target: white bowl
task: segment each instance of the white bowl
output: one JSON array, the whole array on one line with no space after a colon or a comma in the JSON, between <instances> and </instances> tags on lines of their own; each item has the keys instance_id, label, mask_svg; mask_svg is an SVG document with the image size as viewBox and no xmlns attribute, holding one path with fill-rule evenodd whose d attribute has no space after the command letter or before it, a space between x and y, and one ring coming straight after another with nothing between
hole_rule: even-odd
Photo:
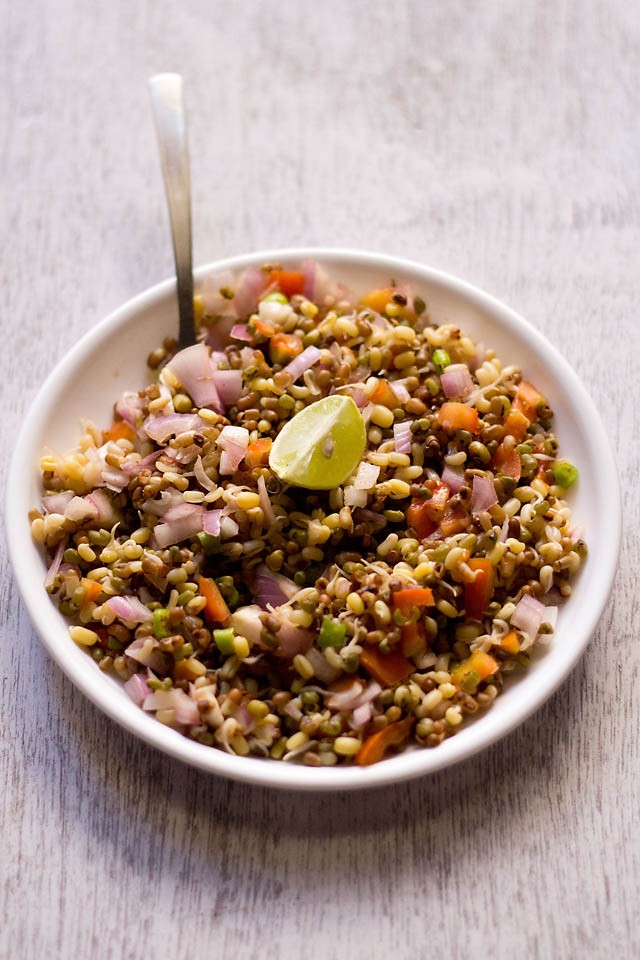
<instances>
[{"instance_id":1,"label":"white bowl","mask_svg":"<svg viewBox=\"0 0 640 960\"><path fill-rule=\"evenodd\" d=\"M106 714L151 745L202 770L261 785L308 790L351 790L403 781L439 770L474 754L513 730L548 699L568 674L584 650L605 606L617 565L621 524L619 485L615 464L595 405L568 364L542 336L517 314L479 289L448 275L407 260L344 250L318 249L287 249L231 258L199 269L196 278L224 269L278 262L288 267L308 256L319 259L332 275L360 292L393 279L407 281L422 295L435 322L453 321L477 340L495 349L502 360L518 364L550 401L563 455L579 466L580 479L570 497L576 524L582 526L591 554L577 578L572 596L561 611L554 639L523 676L507 684L505 691L485 714L434 749L412 749L370 767L314 768L261 759L236 757L187 739L137 708L116 680L102 673L85 651L70 641L67 625L42 586L45 572L43 557L31 540L28 511L40 502L39 458L47 448L63 452L75 447L82 416L104 425L110 422L113 403L124 389L140 389L148 380L145 360L150 350L178 328L174 280L168 280L139 295L90 330L55 369L41 389L26 420L12 460L7 491L7 538L16 578L26 606L46 648L73 683Z\"/></svg>"}]
</instances>

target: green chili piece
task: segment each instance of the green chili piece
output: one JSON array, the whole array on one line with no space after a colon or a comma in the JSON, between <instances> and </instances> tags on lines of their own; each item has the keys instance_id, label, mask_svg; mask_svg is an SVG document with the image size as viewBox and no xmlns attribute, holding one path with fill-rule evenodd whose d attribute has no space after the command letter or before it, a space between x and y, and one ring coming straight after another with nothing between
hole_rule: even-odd
<instances>
[{"instance_id":1,"label":"green chili piece","mask_svg":"<svg viewBox=\"0 0 640 960\"><path fill-rule=\"evenodd\" d=\"M165 608L158 608L153 611L152 618L152 629L155 637L161 639L170 636L172 631L169 626L169 610Z\"/></svg>"},{"instance_id":2,"label":"green chili piece","mask_svg":"<svg viewBox=\"0 0 640 960\"><path fill-rule=\"evenodd\" d=\"M228 656L232 655L234 652L234 646L233 642L234 638L234 632L232 628L225 628L221 629L214 629L213 634L214 640L220 651L223 655Z\"/></svg>"},{"instance_id":3,"label":"green chili piece","mask_svg":"<svg viewBox=\"0 0 640 960\"><path fill-rule=\"evenodd\" d=\"M447 351L441 348L434 350L432 359L435 368L438 373L442 373L447 366L451 365L451 359Z\"/></svg>"},{"instance_id":4,"label":"green chili piece","mask_svg":"<svg viewBox=\"0 0 640 960\"><path fill-rule=\"evenodd\" d=\"M289 303L288 299L283 293L279 292L274 292L267 294L263 299L262 297L262 302L277 302L285 304Z\"/></svg>"},{"instance_id":5,"label":"green chili piece","mask_svg":"<svg viewBox=\"0 0 640 960\"><path fill-rule=\"evenodd\" d=\"M574 465L567 461L562 461L554 465L553 470L556 481L561 487L568 488L578 479L578 470Z\"/></svg>"},{"instance_id":6,"label":"green chili piece","mask_svg":"<svg viewBox=\"0 0 640 960\"><path fill-rule=\"evenodd\" d=\"M323 619L318 640L320 647L324 649L331 647L338 649L342 648L345 642L346 630L345 626L329 617L325 616Z\"/></svg>"}]
</instances>

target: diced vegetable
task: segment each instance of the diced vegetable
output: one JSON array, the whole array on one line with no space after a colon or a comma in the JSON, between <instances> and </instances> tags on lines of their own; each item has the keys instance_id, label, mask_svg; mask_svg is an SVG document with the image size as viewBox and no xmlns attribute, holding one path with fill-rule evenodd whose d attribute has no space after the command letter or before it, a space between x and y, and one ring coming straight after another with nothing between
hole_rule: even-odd
<instances>
[{"instance_id":1,"label":"diced vegetable","mask_svg":"<svg viewBox=\"0 0 640 960\"><path fill-rule=\"evenodd\" d=\"M419 540L425 539L436 530L436 524L433 520L430 512L426 509L430 501L416 498L414 498L409 507L407 513L407 525L414 530Z\"/></svg>"},{"instance_id":2,"label":"diced vegetable","mask_svg":"<svg viewBox=\"0 0 640 960\"><path fill-rule=\"evenodd\" d=\"M436 522L440 521L444 515L450 494L450 487L445 483L434 481L429 481L427 485L431 492L431 498L427 500L425 509L426 515Z\"/></svg>"},{"instance_id":3,"label":"diced vegetable","mask_svg":"<svg viewBox=\"0 0 640 960\"><path fill-rule=\"evenodd\" d=\"M102 590L102 585L98 582L83 577L80 582L84 590L84 603L86 604L96 600Z\"/></svg>"},{"instance_id":4,"label":"diced vegetable","mask_svg":"<svg viewBox=\"0 0 640 960\"><path fill-rule=\"evenodd\" d=\"M553 472L557 483L564 488L570 487L578 478L578 470L574 465L567 461L558 461L553 468Z\"/></svg>"},{"instance_id":5,"label":"diced vegetable","mask_svg":"<svg viewBox=\"0 0 640 960\"><path fill-rule=\"evenodd\" d=\"M375 679L380 683L387 686L394 686L409 676L414 671L414 666L407 658L396 652L382 653L376 645L365 644L360 655L361 666Z\"/></svg>"},{"instance_id":6,"label":"diced vegetable","mask_svg":"<svg viewBox=\"0 0 640 960\"><path fill-rule=\"evenodd\" d=\"M490 600L493 593L494 579L494 569L490 560L486 558L472 558L466 562L470 569L476 573L474 581L465 583L465 610L467 617L478 620L482 619L485 609Z\"/></svg>"},{"instance_id":7,"label":"diced vegetable","mask_svg":"<svg viewBox=\"0 0 640 960\"><path fill-rule=\"evenodd\" d=\"M228 628L218 629L214 629L213 636L215 642L219 650L223 655L228 656L232 655L234 652L234 629L230 627Z\"/></svg>"},{"instance_id":8,"label":"diced vegetable","mask_svg":"<svg viewBox=\"0 0 640 960\"><path fill-rule=\"evenodd\" d=\"M518 442L522 441L526 435L530 421L520 410L513 408L504 422L505 434L513 436Z\"/></svg>"},{"instance_id":9,"label":"diced vegetable","mask_svg":"<svg viewBox=\"0 0 640 960\"><path fill-rule=\"evenodd\" d=\"M395 591L392 595L392 599L393 607L405 615L410 614L414 609L434 605L434 598L432 590L427 587L409 587Z\"/></svg>"},{"instance_id":10,"label":"diced vegetable","mask_svg":"<svg viewBox=\"0 0 640 960\"><path fill-rule=\"evenodd\" d=\"M426 639L426 631L423 623L418 621L403 625L401 629L401 637L400 650L403 656L407 658L415 657L423 653L426 649L427 644Z\"/></svg>"},{"instance_id":11,"label":"diced vegetable","mask_svg":"<svg viewBox=\"0 0 640 960\"><path fill-rule=\"evenodd\" d=\"M271 438L260 438L249 444L245 457L245 463L251 468L267 465L270 451L273 442Z\"/></svg>"},{"instance_id":12,"label":"diced vegetable","mask_svg":"<svg viewBox=\"0 0 640 960\"><path fill-rule=\"evenodd\" d=\"M521 478L522 466L520 456L515 446L508 448L504 442L499 445L494 454L492 459L492 463L496 473L509 477L517 481Z\"/></svg>"},{"instance_id":13,"label":"diced vegetable","mask_svg":"<svg viewBox=\"0 0 640 960\"><path fill-rule=\"evenodd\" d=\"M324 649L331 647L339 649L344 645L346 634L346 629L344 625L326 615L323 619L318 639L319 646Z\"/></svg>"},{"instance_id":14,"label":"diced vegetable","mask_svg":"<svg viewBox=\"0 0 640 960\"><path fill-rule=\"evenodd\" d=\"M498 646L503 651L509 654L514 655L518 653L520 649L520 645L516 630L510 630L501 638Z\"/></svg>"},{"instance_id":15,"label":"diced vegetable","mask_svg":"<svg viewBox=\"0 0 640 960\"><path fill-rule=\"evenodd\" d=\"M479 417L476 409L460 402L454 401L447 401L438 409L438 421L445 430L452 433L458 430L466 430L473 434L478 433L480 428L479 423Z\"/></svg>"},{"instance_id":16,"label":"diced vegetable","mask_svg":"<svg viewBox=\"0 0 640 960\"><path fill-rule=\"evenodd\" d=\"M224 599L217 585L213 579L204 577L199 577L199 592L207 601L204 611L206 619L210 622L219 623L223 623L230 617L230 612Z\"/></svg>"},{"instance_id":17,"label":"diced vegetable","mask_svg":"<svg viewBox=\"0 0 640 960\"><path fill-rule=\"evenodd\" d=\"M303 344L301 338L295 335L278 332L274 334L270 341L269 350L271 361L282 365L287 363L295 357L301 354L303 350Z\"/></svg>"},{"instance_id":18,"label":"diced vegetable","mask_svg":"<svg viewBox=\"0 0 640 960\"><path fill-rule=\"evenodd\" d=\"M304 289L304 274L298 271L276 270L272 270L269 276L270 283L275 283L283 294L289 298L297 294L302 294Z\"/></svg>"},{"instance_id":19,"label":"diced vegetable","mask_svg":"<svg viewBox=\"0 0 640 960\"><path fill-rule=\"evenodd\" d=\"M442 373L444 369L451 364L451 359L447 351L441 348L434 350L432 360L437 373Z\"/></svg>"},{"instance_id":20,"label":"diced vegetable","mask_svg":"<svg viewBox=\"0 0 640 960\"><path fill-rule=\"evenodd\" d=\"M440 530L445 538L466 531L471 519L464 505L459 502L448 502L444 514L440 523Z\"/></svg>"},{"instance_id":21,"label":"diced vegetable","mask_svg":"<svg viewBox=\"0 0 640 960\"><path fill-rule=\"evenodd\" d=\"M169 626L169 619L170 611L166 608L158 608L153 611L152 620L152 629L155 637L159 639L167 637L171 635L171 630Z\"/></svg>"},{"instance_id":22,"label":"diced vegetable","mask_svg":"<svg viewBox=\"0 0 640 960\"><path fill-rule=\"evenodd\" d=\"M119 421L114 421L109 429L104 432L103 438L104 442L113 441L124 439L134 442L136 436L136 432L132 426L124 420Z\"/></svg>"},{"instance_id":23,"label":"diced vegetable","mask_svg":"<svg viewBox=\"0 0 640 960\"><path fill-rule=\"evenodd\" d=\"M399 398L388 381L383 378L379 378L375 387L369 398L371 403L388 407L390 409L396 409L400 404Z\"/></svg>"},{"instance_id":24,"label":"diced vegetable","mask_svg":"<svg viewBox=\"0 0 640 960\"><path fill-rule=\"evenodd\" d=\"M365 294L361 300L362 305L378 313L383 313L387 305L390 301L395 291L394 287L390 287L372 290Z\"/></svg>"},{"instance_id":25,"label":"diced vegetable","mask_svg":"<svg viewBox=\"0 0 640 960\"><path fill-rule=\"evenodd\" d=\"M477 675L478 683L497 672L499 668L498 662L489 654L479 650L476 650L465 660L451 670L450 673L452 683L463 690L465 681L473 674ZM466 692L476 692L474 691L466 690Z\"/></svg>"},{"instance_id":26,"label":"diced vegetable","mask_svg":"<svg viewBox=\"0 0 640 960\"><path fill-rule=\"evenodd\" d=\"M515 409L519 411L530 421L536 420L538 408L545 403L545 399L535 387L528 381L522 380L518 386L516 398L514 402Z\"/></svg>"},{"instance_id":27,"label":"diced vegetable","mask_svg":"<svg viewBox=\"0 0 640 960\"><path fill-rule=\"evenodd\" d=\"M415 721L415 717L409 716L402 720L389 724L381 730L373 734L365 740L356 755L355 761L357 765L366 766L379 762L390 747L401 745L408 737Z\"/></svg>"}]
</instances>

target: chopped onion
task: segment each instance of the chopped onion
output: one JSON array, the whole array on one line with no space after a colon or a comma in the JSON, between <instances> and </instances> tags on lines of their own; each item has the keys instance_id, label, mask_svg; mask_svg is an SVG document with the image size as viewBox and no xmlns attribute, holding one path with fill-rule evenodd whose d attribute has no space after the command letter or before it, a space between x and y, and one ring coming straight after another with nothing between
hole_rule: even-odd
<instances>
[{"instance_id":1,"label":"chopped onion","mask_svg":"<svg viewBox=\"0 0 640 960\"><path fill-rule=\"evenodd\" d=\"M284 708L284 712L293 719L299 721L303 715L301 709L297 705L294 700L290 700L285 704Z\"/></svg>"},{"instance_id":2,"label":"chopped onion","mask_svg":"<svg viewBox=\"0 0 640 960\"><path fill-rule=\"evenodd\" d=\"M156 459L161 456L163 451L159 450L135 461L128 461L122 464L122 470L129 478L138 475L141 471L150 467L155 463Z\"/></svg>"},{"instance_id":3,"label":"chopped onion","mask_svg":"<svg viewBox=\"0 0 640 960\"><path fill-rule=\"evenodd\" d=\"M149 438L158 443L163 443L172 435L176 436L190 431L201 432L204 426L202 419L196 414L185 414L173 413L162 416L146 418L143 428Z\"/></svg>"},{"instance_id":4,"label":"chopped onion","mask_svg":"<svg viewBox=\"0 0 640 960\"><path fill-rule=\"evenodd\" d=\"M67 506L74 496L71 492L65 492L42 497L42 506L47 514L58 513L56 514L64 515Z\"/></svg>"},{"instance_id":5,"label":"chopped onion","mask_svg":"<svg viewBox=\"0 0 640 960\"><path fill-rule=\"evenodd\" d=\"M264 477L262 474L258 477L257 486L258 492L260 499L260 505L264 515L265 523L269 526L273 525L276 521L276 516L271 503L266 486L266 482Z\"/></svg>"},{"instance_id":6,"label":"chopped onion","mask_svg":"<svg viewBox=\"0 0 640 960\"><path fill-rule=\"evenodd\" d=\"M367 489L357 488L353 485L349 485L344 488L344 502L347 507L365 507L367 503Z\"/></svg>"},{"instance_id":7,"label":"chopped onion","mask_svg":"<svg viewBox=\"0 0 640 960\"><path fill-rule=\"evenodd\" d=\"M380 467L365 461L361 461L357 471L352 485L357 489L364 490L369 490L374 487L378 479L380 472Z\"/></svg>"},{"instance_id":8,"label":"chopped onion","mask_svg":"<svg viewBox=\"0 0 640 960\"><path fill-rule=\"evenodd\" d=\"M394 380L392 383L392 389L401 403L407 403L410 399L410 395L404 380Z\"/></svg>"},{"instance_id":9,"label":"chopped onion","mask_svg":"<svg viewBox=\"0 0 640 960\"><path fill-rule=\"evenodd\" d=\"M283 372L291 375L294 381L298 379L305 371L309 369L319 361L321 357L321 352L316 346L310 346L305 349L286 366L284 367Z\"/></svg>"},{"instance_id":10,"label":"chopped onion","mask_svg":"<svg viewBox=\"0 0 640 960\"><path fill-rule=\"evenodd\" d=\"M503 543L507 541L508 535L509 523L510 519L507 514L502 524L500 533L499 537L499 541Z\"/></svg>"},{"instance_id":11,"label":"chopped onion","mask_svg":"<svg viewBox=\"0 0 640 960\"><path fill-rule=\"evenodd\" d=\"M64 511L64 516L68 519L76 523L81 523L88 520L93 520L97 519L98 513L98 509L96 505L90 501L82 497L74 496L68 503Z\"/></svg>"},{"instance_id":12,"label":"chopped onion","mask_svg":"<svg viewBox=\"0 0 640 960\"><path fill-rule=\"evenodd\" d=\"M200 289L200 293L203 299L205 309L205 313L209 316L214 316L227 313L233 309L231 301L221 293L221 289L226 289L233 291L235 284L235 279L233 273L228 270L214 276L211 275L204 278Z\"/></svg>"},{"instance_id":13,"label":"chopped onion","mask_svg":"<svg viewBox=\"0 0 640 960\"><path fill-rule=\"evenodd\" d=\"M231 329L230 334L230 338L236 340L251 343L252 341L252 336L246 324L235 324Z\"/></svg>"},{"instance_id":14,"label":"chopped onion","mask_svg":"<svg viewBox=\"0 0 640 960\"><path fill-rule=\"evenodd\" d=\"M350 711L357 705L364 688L363 684L359 679L354 679L352 684L347 688L331 694L326 702L326 706L331 710L346 711Z\"/></svg>"},{"instance_id":15,"label":"chopped onion","mask_svg":"<svg viewBox=\"0 0 640 960\"><path fill-rule=\"evenodd\" d=\"M355 708L372 701L382 692L382 688L377 681L371 681L352 706Z\"/></svg>"},{"instance_id":16,"label":"chopped onion","mask_svg":"<svg viewBox=\"0 0 640 960\"><path fill-rule=\"evenodd\" d=\"M548 623L554 631L556 626L559 612L558 607L550 605L545 607L545 614L542 621L544 623Z\"/></svg>"},{"instance_id":17,"label":"chopped onion","mask_svg":"<svg viewBox=\"0 0 640 960\"><path fill-rule=\"evenodd\" d=\"M212 363L208 347L203 343L197 343L178 352L169 363L167 367L179 381L198 407L211 407L219 413L224 413L224 408L216 387L213 377L214 367Z\"/></svg>"},{"instance_id":18,"label":"chopped onion","mask_svg":"<svg viewBox=\"0 0 640 960\"><path fill-rule=\"evenodd\" d=\"M199 484L202 488L211 492L218 488L216 485L207 474L202 461L202 458L199 456L196 461L194 468L194 475Z\"/></svg>"},{"instance_id":19,"label":"chopped onion","mask_svg":"<svg viewBox=\"0 0 640 960\"><path fill-rule=\"evenodd\" d=\"M243 317L253 312L256 308L258 304L258 298L267 285L268 279L267 275L259 269L255 267L248 267L241 273L236 286L234 298L234 303L238 316Z\"/></svg>"},{"instance_id":20,"label":"chopped onion","mask_svg":"<svg viewBox=\"0 0 640 960\"><path fill-rule=\"evenodd\" d=\"M160 493L160 498L145 501L142 508L145 512L150 513L156 516L163 517L174 507L179 504L184 503L183 493L172 487Z\"/></svg>"},{"instance_id":21,"label":"chopped onion","mask_svg":"<svg viewBox=\"0 0 640 960\"><path fill-rule=\"evenodd\" d=\"M109 528L115 524L120 518L108 494L102 490L97 489L86 495L86 499L95 505L98 511L98 514L94 522L102 528Z\"/></svg>"},{"instance_id":22,"label":"chopped onion","mask_svg":"<svg viewBox=\"0 0 640 960\"><path fill-rule=\"evenodd\" d=\"M231 615L230 621L231 625L238 635L244 636L252 647L260 644L262 629L262 622L261 620L262 608L256 604L252 604L236 609Z\"/></svg>"},{"instance_id":23,"label":"chopped onion","mask_svg":"<svg viewBox=\"0 0 640 960\"><path fill-rule=\"evenodd\" d=\"M162 672L165 668L165 664L163 656L157 649L154 640L149 637L135 639L125 650L125 655L141 663L157 673Z\"/></svg>"},{"instance_id":24,"label":"chopped onion","mask_svg":"<svg viewBox=\"0 0 640 960\"><path fill-rule=\"evenodd\" d=\"M64 553L67 544L68 538L65 536L58 546L48 569L44 582L45 589L52 585L59 570L62 563Z\"/></svg>"},{"instance_id":25,"label":"chopped onion","mask_svg":"<svg viewBox=\"0 0 640 960\"><path fill-rule=\"evenodd\" d=\"M275 573L263 564L256 572L256 576L254 584L254 593L257 602L264 610L269 605L275 608L280 606L301 590L294 581L280 574Z\"/></svg>"},{"instance_id":26,"label":"chopped onion","mask_svg":"<svg viewBox=\"0 0 640 960\"><path fill-rule=\"evenodd\" d=\"M216 441L217 445L223 448L219 466L219 475L233 475L244 457L249 443L249 431L244 427L225 426Z\"/></svg>"},{"instance_id":27,"label":"chopped onion","mask_svg":"<svg viewBox=\"0 0 640 960\"><path fill-rule=\"evenodd\" d=\"M441 478L442 483L449 487L450 491L454 494L458 493L459 491L465 483L464 472L461 468L452 467L445 463Z\"/></svg>"},{"instance_id":28,"label":"chopped onion","mask_svg":"<svg viewBox=\"0 0 640 960\"><path fill-rule=\"evenodd\" d=\"M386 518L381 514L368 509L362 509L358 515L361 519L366 521L368 525L374 528L381 528L385 526L387 522Z\"/></svg>"},{"instance_id":29,"label":"chopped onion","mask_svg":"<svg viewBox=\"0 0 640 960\"><path fill-rule=\"evenodd\" d=\"M368 723L371 718L373 711L371 703L367 702L353 709L352 718L349 722L349 724L353 730L359 730Z\"/></svg>"},{"instance_id":30,"label":"chopped onion","mask_svg":"<svg viewBox=\"0 0 640 960\"><path fill-rule=\"evenodd\" d=\"M157 546L162 549L187 539L202 531L203 519L203 507L193 504L183 504L184 508L191 509L182 509L180 505L172 509L165 517L166 522L161 523L156 525L153 531L153 536ZM168 515L175 510L174 519L167 520Z\"/></svg>"},{"instance_id":31,"label":"chopped onion","mask_svg":"<svg viewBox=\"0 0 640 960\"><path fill-rule=\"evenodd\" d=\"M129 484L129 477L125 472L106 466L102 471L102 480L105 487L119 494Z\"/></svg>"},{"instance_id":32,"label":"chopped onion","mask_svg":"<svg viewBox=\"0 0 640 960\"><path fill-rule=\"evenodd\" d=\"M452 364L447 367L440 377L441 385L444 393L447 398L464 398L470 393L473 388L473 382L468 367L464 364Z\"/></svg>"},{"instance_id":33,"label":"chopped onion","mask_svg":"<svg viewBox=\"0 0 640 960\"><path fill-rule=\"evenodd\" d=\"M351 394L353 400L357 407L362 410L366 406L368 401L366 393L363 388L359 386L354 388Z\"/></svg>"},{"instance_id":34,"label":"chopped onion","mask_svg":"<svg viewBox=\"0 0 640 960\"><path fill-rule=\"evenodd\" d=\"M131 426L136 427L138 419L142 413L143 403L137 392L125 391L117 402L115 406L116 413L125 421L129 423Z\"/></svg>"},{"instance_id":35,"label":"chopped onion","mask_svg":"<svg viewBox=\"0 0 640 960\"><path fill-rule=\"evenodd\" d=\"M288 619L284 618L280 628L277 633L279 644L275 651L276 655L291 660L298 654L305 653L309 650L313 643L313 635L310 631L292 624Z\"/></svg>"},{"instance_id":36,"label":"chopped onion","mask_svg":"<svg viewBox=\"0 0 640 960\"><path fill-rule=\"evenodd\" d=\"M405 454L409 454L411 450L411 421L402 421L393 425L394 441L395 449L397 453Z\"/></svg>"},{"instance_id":37,"label":"chopped onion","mask_svg":"<svg viewBox=\"0 0 640 960\"><path fill-rule=\"evenodd\" d=\"M242 371L238 369L228 370L214 370L213 377L219 396L225 406L228 407L236 403L240 396L242 391Z\"/></svg>"},{"instance_id":38,"label":"chopped onion","mask_svg":"<svg viewBox=\"0 0 640 960\"><path fill-rule=\"evenodd\" d=\"M487 510L498 501L493 480L487 477L482 477L474 474L472 488L472 497L471 510L472 514L476 515Z\"/></svg>"},{"instance_id":39,"label":"chopped onion","mask_svg":"<svg viewBox=\"0 0 640 960\"><path fill-rule=\"evenodd\" d=\"M210 509L204 511L203 516L202 527L204 532L212 536L220 536L222 509Z\"/></svg>"},{"instance_id":40,"label":"chopped onion","mask_svg":"<svg viewBox=\"0 0 640 960\"><path fill-rule=\"evenodd\" d=\"M315 300L315 282L317 262L311 259L304 259L301 264L301 269L304 279L303 290L304 296L310 300Z\"/></svg>"},{"instance_id":41,"label":"chopped onion","mask_svg":"<svg viewBox=\"0 0 640 960\"><path fill-rule=\"evenodd\" d=\"M122 620L140 623L152 620L152 612L135 596L124 596L120 595L109 598L104 605L110 609L116 616Z\"/></svg>"},{"instance_id":42,"label":"chopped onion","mask_svg":"<svg viewBox=\"0 0 640 960\"><path fill-rule=\"evenodd\" d=\"M147 682L147 678L141 673L137 673L124 683L123 687L129 696L138 707L142 707L145 698L151 695L152 691Z\"/></svg>"},{"instance_id":43,"label":"chopped onion","mask_svg":"<svg viewBox=\"0 0 640 960\"><path fill-rule=\"evenodd\" d=\"M255 350L251 347L243 347L240 351L240 356L242 363L242 367L243 369L250 365L254 362Z\"/></svg>"},{"instance_id":44,"label":"chopped onion","mask_svg":"<svg viewBox=\"0 0 640 960\"><path fill-rule=\"evenodd\" d=\"M228 539L236 536L239 531L239 526L235 520L232 517L223 515L221 519L220 532L221 536Z\"/></svg>"},{"instance_id":45,"label":"chopped onion","mask_svg":"<svg viewBox=\"0 0 640 960\"><path fill-rule=\"evenodd\" d=\"M150 693L143 702L143 709L147 711L167 710L172 709L175 713L175 722L188 726L197 725L200 721L200 716L196 702L189 697L184 691L178 688L167 690L160 690Z\"/></svg>"},{"instance_id":46,"label":"chopped onion","mask_svg":"<svg viewBox=\"0 0 640 960\"><path fill-rule=\"evenodd\" d=\"M333 682L340 675L340 671L329 664L324 654L313 645L307 652L306 655L314 670L314 675L320 682L328 684Z\"/></svg>"},{"instance_id":47,"label":"chopped onion","mask_svg":"<svg viewBox=\"0 0 640 960\"><path fill-rule=\"evenodd\" d=\"M511 626L515 626L529 637L529 639L534 640L538 633L541 624L546 618L547 609L540 601L528 594L523 594L516 607L510 619Z\"/></svg>"},{"instance_id":48,"label":"chopped onion","mask_svg":"<svg viewBox=\"0 0 640 960\"><path fill-rule=\"evenodd\" d=\"M374 404L369 402L368 402L361 411L363 419L365 426L367 426L371 418L372 413L374 409Z\"/></svg>"}]
</instances>

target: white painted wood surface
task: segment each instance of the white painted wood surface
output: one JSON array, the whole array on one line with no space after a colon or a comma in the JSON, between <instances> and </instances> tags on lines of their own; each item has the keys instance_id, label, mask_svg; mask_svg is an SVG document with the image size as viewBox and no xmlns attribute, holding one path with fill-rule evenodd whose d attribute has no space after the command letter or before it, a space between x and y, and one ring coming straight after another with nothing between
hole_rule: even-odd
<instances>
[{"instance_id":1,"label":"white painted wood surface","mask_svg":"<svg viewBox=\"0 0 640 960\"><path fill-rule=\"evenodd\" d=\"M51 663L35 638L4 560L1 577L2 751L0 755L0 958L82 958L371 957L632 958L640 952L639 737L638 477L640 169L640 22L637 3L527 0L351 2L271 2L2 0L1 69L3 341L2 450L10 453L24 412L47 372L83 332L122 301L171 272L170 244L146 87L147 75L166 68L184 73L189 104L197 264L221 254L300 242L345 245L408 255L466 277L510 303L542 329L572 363L600 404L618 456L625 499L625 542L614 594L586 656L560 692L516 733L476 758L432 778L384 791L319 798L271 793L204 776L145 748L98 713Z\"/></svg>"}]
</instances>

